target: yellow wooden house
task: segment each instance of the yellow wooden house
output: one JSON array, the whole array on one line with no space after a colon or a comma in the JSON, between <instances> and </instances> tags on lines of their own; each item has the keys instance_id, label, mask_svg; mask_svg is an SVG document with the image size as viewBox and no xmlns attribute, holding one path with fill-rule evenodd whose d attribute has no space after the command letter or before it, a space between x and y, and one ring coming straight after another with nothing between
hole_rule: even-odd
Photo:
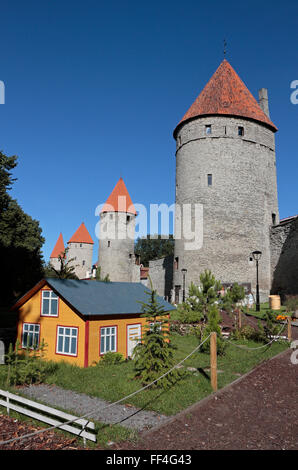
<instances>
[{"instance_id":1,"label":"yellow wooden house","mask_svg":"<svg viewBox=\"0 0 298 470\"><path fill-rule=\"evenodd\" d=\"M92 280L80 280L47 278L42 280L28 292L14 305L13 310L18 310L18 317L17 338L22 348L38 346L43 342L47 345L45 349L45 358L49 360L58 361L62 360L83 367L87 367L98 362L103 355L108 351L121 353L125 358L131 357L135 346L141 339L146 319L142 317L142 302L148 302L148 289L142 283L112 282L103 282ZM157 301L169 313L176 308L158 296Z\"/></svg>"}]
</instances>

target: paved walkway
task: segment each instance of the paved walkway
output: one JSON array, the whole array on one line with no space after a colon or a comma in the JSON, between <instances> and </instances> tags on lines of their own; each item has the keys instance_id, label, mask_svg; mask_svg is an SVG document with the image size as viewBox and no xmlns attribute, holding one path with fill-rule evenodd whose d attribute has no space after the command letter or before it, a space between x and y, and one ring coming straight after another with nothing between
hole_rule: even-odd
<instances>
[{"instance_id":1,"label":"paved walkway","mask_svg":"<svg viewBox=\"0 0 298 470\"><path fill-rule=\"evenodd\" d=\"M62 408L79 416L84 415L92 410L96 410L89 418L108 424L119 424L128 428L134 429L141 431L155 427L168 419L168 417L156 413L152 411L142 410L131 405L119 404L104 410L103 408L109 404L109 403L99 398L63 389L54 385L34 385L21 388L22 393L34 400L41 402L50 406Z\"/></svg>"},{"instance_id":2,"label":"paved walkway","mask_svg":"<svg viewBox=\"0 0 298 470\"><path fill-rule=\"evenodd\" d=\"M135 449L142 450L253 450L298 450L298 365L292 364L290 358L293 350L289 350L264 363L232 384L180 413L165 424L146 433L142 432L137 443L125 443L115 444L113 448L129 450Z\"/></svg>"}]
</instances>

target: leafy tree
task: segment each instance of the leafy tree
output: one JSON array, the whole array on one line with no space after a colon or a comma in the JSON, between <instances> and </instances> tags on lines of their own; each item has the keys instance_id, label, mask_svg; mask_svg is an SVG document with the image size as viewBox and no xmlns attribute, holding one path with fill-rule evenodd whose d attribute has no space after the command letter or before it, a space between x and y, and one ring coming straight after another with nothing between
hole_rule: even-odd
<instances>
[{"instance_id":1,"label":"leafy tree","mask_svg":"<svg viewBox=\"0 0 298 470\"><path fill-rule=\"evenodd\" d=\"M42 276L43 271L41 249L44 242L41 229L38 221L34 220L22 210L16 200L12 199L8 192L16 179L12 177L12 170L17 166L17 156L8 157L2 152L0 152L0 258L5 271L1 284L1 299L2 305L8 305L27 290L35 283L39 281Z\"/></svg>"},{"instance_id":2,"label":"leafy tree","mask_svg":"<svg viewBox=\"0 0 298 470\"><path fill-rule=\"evenodd\" d=\"M244 287L239 285L238 283L234 283L231 288L227 291L223 297L222 302L222 308L229 313L232 313L236 311L239 303L240 302L245 298L245 291Z\"/></svg>"},{"instance_id":3,"label":"leafy tree","mask_svg":"<svg viewBox=\"0 0 298 470\"><path fill-rule=\"evenodd\" d=\"M140 260L143 265L149 267L149 261L152 260L162 258L174 254L174 239L172 234L168 238L164 238L160 235L155 235L154 238L150 235L147 235L147 237L138 238L135 245L135 253L140 256Z\"/></svg>"},{"instance_id":4,"label":"leafy tree","mask_svg":"<svg viewBox=\"0 0 298 470\"><path fill-rule=\"evenodd\" d=\"M43 261L41 251L44 240L41 229L38 222L25 213L16 201L7 194L1 197L2 209L0 216L0 258L2 263L5 268L5 275L2 280L1 285L1 299L4 305L8 305L18 297L23 294L42 278L43 274Z\"/></svg>"},{"instance_id":5,"label":"leafy tree","mask_svg":"<svg viewBox=\"0 0 298 470\"><path fill-rule=\"evenodd\" d=\"M0 150L0 215L7 206L10 200L10 198L7 191L11 189L11 185L16 179L12 177L11 171L16 167L17 163L17 157L15 156L8 157Z\"/></svg>"},{"instance_id":6,"label":"leafy tree","mask_svg":"<svg viewBox=\"0 0 298 470\"><path fill-rule=\"evenodd\" d=\"M144 328L144 332L142 338L142 342L137 345L134 350L135 370L135 377L141 380L143 385L147 385L162 375L173 366L173 345L169 342L168 327L168 312L164 310L163 306L158 304L156 292L152 288L150 292L146 292L149 297L148 303L142 301L142 317L146 317L146 324ZM152 386L157 387L167 388L177 380L180 376L180 372L176 368Z\"/></svg>"}]
</instances>

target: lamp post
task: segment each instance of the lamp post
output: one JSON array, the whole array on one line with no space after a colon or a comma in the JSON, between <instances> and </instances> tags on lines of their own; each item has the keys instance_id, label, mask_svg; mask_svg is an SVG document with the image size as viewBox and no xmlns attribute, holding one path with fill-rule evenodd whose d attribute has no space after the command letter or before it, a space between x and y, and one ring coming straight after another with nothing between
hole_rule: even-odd
<instances>
[{"instance_id":1,"label":"lamp post","mask_svg":"<svg viewBox=\"0 0 298 470\"><path fill-rule=\"evenodd\" d=\"M184 268L184 269L181 270L181 271L183 275L183 302L185 302L185 279L187 271L188 270Z\"/></svg>"},{"instance_id":2,"label":"lamp post","mask_svg":"<svg viewBox=\"0 0 298 470\"><path fill-rule=\"evenodd\" d=\"M254 259L256 262L256 311L259 312L260 310L260 304L259 285L259 262L261 258L262 254L262 252L260 251L254 251L252 254Z\"/></svg>"}]
</instances>

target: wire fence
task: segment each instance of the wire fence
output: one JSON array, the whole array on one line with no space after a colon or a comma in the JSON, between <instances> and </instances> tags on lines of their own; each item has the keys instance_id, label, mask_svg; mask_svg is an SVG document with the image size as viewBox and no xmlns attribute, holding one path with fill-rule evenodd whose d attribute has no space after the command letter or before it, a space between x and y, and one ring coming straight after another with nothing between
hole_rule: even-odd
<instances>
[{"instance_id":1,"label":"wire fence","mask_svg":"<svg viewBox=\"0 0 298 470\"><path fill-rule=\"evenodd\" d=\"M74 419L69 420L63 423L63 425L67 425L81 419L90 418L95 412L99 411L103 411L116 405L121 403L126 400L131 398L141 392L147 389L171 373L172 371L180 366L196 352L200 349L203 344L209 339L211 335L210 335L202 341L194 350L178 363L166 372L156 379L134 392L122 398L99 409L97 407L83 415ZM0 441L0 445L3 445L32 437L43 433L52 430L57 429L62 425L56 425L37 431L21 436L6 440L7 441Z\"/></svg>"},{"instance_id":2,"label":"wire fence","mask_svg":"<svg viewBox=\"0 0 298 470\"><path fill-rule=\"evenodd\" d=\"M211 335L208 335L192 352L185 357L179 362L159 377L148 384L126 396L99 409L97 407L92 409L85 414L81 416L74 419L69 420L63 423L63 425L67 425L76 422L77 420L89 418L95 413L99 411L103 411L119 404L126 400L127 400L147 389L161 380L171 373L172 371L180 366L196 352L200 349L205 342L209 339ZM3 441L0 441L0 445L4 445L21 440L27 439L58 428L62 425L56 425L49 427L21 436L20 436ZM262 349L267 347L271 345L271 344L278 339L275 337L267 343L261 346L253 348L248 347L244 345L239 345L234 343L226 338L225 341L235 347L246 350L250 351L254 351ZM285 328L287 324L284 324L276 336L279 337L282 332Z\"/></svg>"},{"instance_id":3,"label":"wire fence","mask_svg":"<svg viewBox=\"0 0 298 470\"><path fill-rule=\"evenodd\" d=\"M272 340L265 344L261 346L253 348L250 348L244 345L239 345L235 344L231 341L227 339L225 339L229 344L233 344L232 345L241 349L249 350L254 351L252 350L257 350L262 349L270 345L275 341L276 341L286 326L286 325L287 324L283 325L280 331L274 336Z\"/></svg>"}]
</instances>

